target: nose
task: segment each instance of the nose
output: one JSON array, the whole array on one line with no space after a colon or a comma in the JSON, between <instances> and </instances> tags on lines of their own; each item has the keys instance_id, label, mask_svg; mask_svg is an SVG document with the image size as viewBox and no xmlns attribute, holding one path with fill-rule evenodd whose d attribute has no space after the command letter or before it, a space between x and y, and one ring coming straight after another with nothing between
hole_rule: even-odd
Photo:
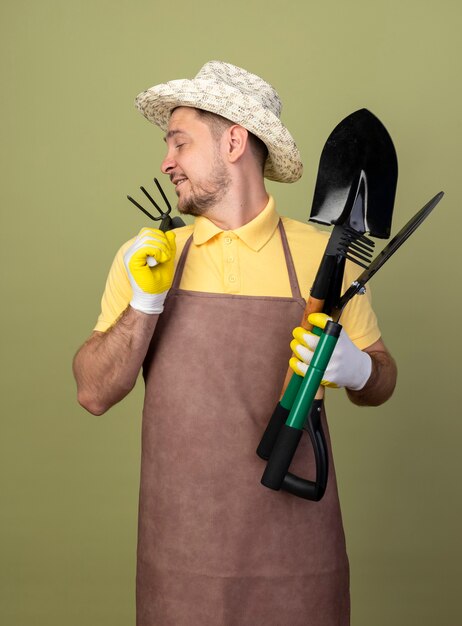
<instances>
[{"instance_id":1,"label":"nose","mask_svg":"<svg viewBox=\"0 0 462 626\"><path fill-rule=\"evenodd\" d=\"M161 169L162 173L167 174L168 174L175 168L176 164L176 162L173 157L172 152L170 149L167 152L167 154L161 164Z\"/></svg>"}]
</instances>

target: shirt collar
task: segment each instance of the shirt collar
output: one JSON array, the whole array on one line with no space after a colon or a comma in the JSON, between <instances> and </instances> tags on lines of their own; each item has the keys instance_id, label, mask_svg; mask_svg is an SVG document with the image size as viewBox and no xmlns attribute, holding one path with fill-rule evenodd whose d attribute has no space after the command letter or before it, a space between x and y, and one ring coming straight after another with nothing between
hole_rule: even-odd
<instances>
[{"instance_id":1,"label":"shirt collar","mask_svg":"<svg viewBox=\"0 0 462 626\"><path fill-rule=\"evenodd\" d=\"M193 240L195 245L201 245L207 242L219 233L226 232L232 232L254 251L259 251L269 240L273 234L279 222L279 217L276 211L273 197L269 196L268 202L264 209L251 221L243 226L231 231L225 231L214 224L206 217L202 216L196 218L194 226Z\"/></svg>"}]
</instances>

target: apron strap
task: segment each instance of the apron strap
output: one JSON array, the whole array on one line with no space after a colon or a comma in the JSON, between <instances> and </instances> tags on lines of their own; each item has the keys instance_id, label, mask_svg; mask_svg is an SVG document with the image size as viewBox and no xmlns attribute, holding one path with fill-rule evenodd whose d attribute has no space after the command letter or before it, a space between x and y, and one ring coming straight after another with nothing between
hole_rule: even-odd
<instances>
[{"instance_id":1,"label":"apron strap","mask_svg":"<svg viewBox=\"0 0 462 626\"><path fill-rule=\"evenodd\" d=\"M186 242L184 246L179 260L176 268L174 277L171 288L176 290L180 288L179 287L184 268L188 252L192 242L193 236L191 235Z\"/></svg>"},{"instance_id":2,"label":"apron strap","mask_svg":"<svg viewBox=\"0 0 462 626\"><path fill-rule=\"evenodd\" d=\"M288 243L286 234L281 218L278 223L278 227L281 239L291 290L293 298L297 300L303 300L300 289L297 277L293 260ZM183 249L178 262L175 273L171 289L178 290L184 269L187 256L192 242L193 236L191 235L186 242Z\"/></svg>"},{"instance_id":3,"label":"apron strap","mask_svg":"<svg viewBox=\"0 0 462 626\"><path fill-rule=\"evenodd\" d=\"M288 272L290 285L292 293L292 297L297 300L303 299L301 293L297 277L293 260L288 243L286 233L280 218L278 225L282 243L286 264Z\"/></svg>"}]
</instances>

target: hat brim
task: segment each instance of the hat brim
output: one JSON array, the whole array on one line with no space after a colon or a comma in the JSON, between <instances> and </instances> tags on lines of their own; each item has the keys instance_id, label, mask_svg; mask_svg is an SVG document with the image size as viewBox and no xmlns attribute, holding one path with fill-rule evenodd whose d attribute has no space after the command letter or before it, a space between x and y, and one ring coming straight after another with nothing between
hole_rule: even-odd
<instances>
[{"instance_id":1,"label":"hat brim","mask_svg":"<svg viewBox=\"0 0 462 626\"><path fill-rule=\"evenodd\" d=\"M270 180L289 183L297 181L302 175L303 167L298 149L290 133L277 116L252 97L250 93L246 94L224 83L212 80L198 79L180 79L157 85L139 94L135 100L135 107L149 120L166 132L172 111L179 106L186 106L205 110L222 116L242 126L262 140L268 148L268 156L264 170L264 176Z\"/></svg>"}]
</instances>

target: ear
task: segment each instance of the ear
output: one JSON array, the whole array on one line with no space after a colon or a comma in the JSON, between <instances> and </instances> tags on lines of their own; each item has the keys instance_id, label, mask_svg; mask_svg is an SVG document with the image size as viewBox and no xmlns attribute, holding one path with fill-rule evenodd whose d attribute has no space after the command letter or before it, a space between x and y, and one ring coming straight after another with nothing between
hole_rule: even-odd
<instances>
[{"instance_id":1,"label":"ear","mask_svg":"<svg viewBox=\"0 0 462 626\"><path fill-rule=\"evenodd\" d=\"M227 129L226 135L226 150L229 163L234 163L240 159L244 153L248 144L248 131L240 125L235 124Z\"/></svg>"}]
</instances>

